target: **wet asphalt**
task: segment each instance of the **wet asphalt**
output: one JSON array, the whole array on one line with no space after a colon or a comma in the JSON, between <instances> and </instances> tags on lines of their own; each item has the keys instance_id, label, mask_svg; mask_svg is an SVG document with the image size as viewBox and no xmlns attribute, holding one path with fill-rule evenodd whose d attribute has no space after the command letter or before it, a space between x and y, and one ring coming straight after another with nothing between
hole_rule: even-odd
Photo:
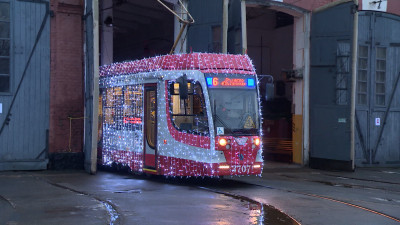
<instances>
[{"instance_id":1,"label":"wet asphalt","mask_svg":"<svg viewBox=\"0 0 400 225\"><path fill-rule=\"evenodd\" d=\"M82 171L16 171L0 172L0 224L55 224L59 225L68 224L278 224L400 224L400 168L360 168L353 172L323 171L300 167L295 165L267 164L261 177L226 177L222 179L212 179L198 178L194 179L149 177L105 171L100 171L95 175L90 175Z\"/></svg>"}]
</instances>

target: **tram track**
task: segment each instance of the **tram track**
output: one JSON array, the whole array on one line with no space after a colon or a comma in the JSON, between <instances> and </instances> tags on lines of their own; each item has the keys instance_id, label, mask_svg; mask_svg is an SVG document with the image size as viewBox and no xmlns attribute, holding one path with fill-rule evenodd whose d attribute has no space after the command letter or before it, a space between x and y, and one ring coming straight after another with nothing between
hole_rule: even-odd
<instances>
[{"instance_id":1,"label":"tram track","mask_svg":"<svg viewBox=\"0 0 400 225\"><path fill-rule=\"evenodd\" d=\"M260 184L256 184L244 181L231 180L231 181L238 182L245 184L262 188L296 194L300 195L314 198L333 202L364 211L365 212L372 213L386 218L396 222L400 224L400 218L386 213L356 204L352 203L349 201L343 200L336 198L317 194L304 192L303 191L291 190L283 188L279 188ZM199 188L215 192L216 193L222 194L236 198L246 199L247 201L251 201L258 202L250 197L240 195L235 193L226 192L218 190L215 190L203 187L199 187ZM388 191L388 190L381 188L367 187L359 185L360 187L372 189ZM397 185L399 183L391 182L386 182L388 183ZM331 185L337 187L344 187L345 185L341 186ZM350 187L358 187L356 184ZM317 181L318 183L322 183L326 184L325 182L321 182ZM397 190L392 192L398 192ZM312 182L317 182L315 181L309 181ZM288 178L293 178L288 176ZM258 203L262 204L261 202ZM329 176L335 176L331 175ZM293 177L296 178L298 177ZM352 178L347 178L350 179Z\"/></svg>"},{"instance_id":2,"label":"tram track","mask_svg":"<svg viewBox=\"0 0 400 225\"><path fill-rule=\"evenodd\" d=\"M251 186L270 190L274 190L289 193L305 196L316 199L333 202L347 207L351 207L355 209L380 216L400 224L400 218L396 216L368 207L353 203L351 201L329 196L313 193L309 193L302 191L265 185L250 182L241 180L241 181L233 179L208 179L200 181L196 179L189 178L182 183L182 180L179 181L172 179L172 181L167 179L168 183L188 185L207 191L227 196L236 199L247 202L250 204L255 204L262 205L262 210L273 208L272 209L287 216L285 221L293 221L290 223L281 223L284 224L302 224L293 217L278 209L271 205L267 205L261 201L258 201L248 195L244 195L239 192L223 190L226 188L236 187L241 189L247 186ZM348 184L339 182L322 181L317 179L306 179L302 177L291 176L283 174L279 174L280 176L288 178L292 180L300 180L308 182L318 183L339 188L359 188L398 193L400 191L392 190L388 190L383 188L365 185ZM323 174L332 177L343 178L345 177ZM386 182L387 184L398 185L396 182ZM365 179L359 179L356 178L353 180L370 181ZM261 224L275 224L273 223L258 223ZM345 179L352 179L350 176ZM379 181L371 181L375 183Z\"/></svg>"},{"instance_id":3,"label":"tram track","mask_svg":"<svg viewBox=\"0 0 400 225\"><path fill-rule=\"evenodd\" d=\"M9 199L1 195L0 196L0 200L3 200L4 201L14 209L16 208L16 204L14 203Z\"/></svg>"},{"instance_id":4,"label":"tram track","mask_svg":"<svg viewBox=\"0 0 400 225\"><path fill-rule=\"evenodd\" d=\"M381 183L393 185L400 185L400 183L398 182L392 182L380 180L367 179L357 178L346 176L340 176L332 174L324 174L324 175L332 177L346 179L353 180L364 181L368 182Z\"/></svg>"},{"instance_id":5,"label":"tram track","mask_svg":"<svg viewBox=\"0 0 400 225\"><path fill-rule=\"evenodd\" d=\"M258 219L263 223L256 224L302 224L297 221L300 217L293 217L294 215L289 215L258 197L257 194L253 195L253 187L255 192L263 193L262 190L271 190L283 193L282 196L288 193L299 195L321 200L321 202L326 201L359 210L382 217L395 222L396 224L400 224L400 219L396 213L374 209L374 204L366 204L357 202L353 200L344 199L336 196L322 194L318 194L318 191L311 189L306 190L288 186L284 183L274 184L258 182L254 179L244 180L233 179L197 178L190 178L174 177L170 178L160 177L143 177L141 176L137 178L168 184L187 186L192 187L222 195L244 202L248 203L248 208L251 212L248 216L254 218L256 213L260 214ZM372 189L380 191L392 191L379 186L375 187L374 183L383 183L390 184L396 197L398 192L397 187L398 183L390 180L387 182L380 182L375 180L363 179L339 176L332 174L322 174L320 175L342 179L348 179L372 182L369 186L367 182L362 185L349 185L347 181L342 183L340 180L334 180L330 182L325 182L326 177L320 177L320 179L313 177L292 176L287 174L275 174L288 179L280 180L295 183L299 180L307 182L319 183L338 188L359 188ZM103 205L108 214L107 219L108 224L112 225L123 224L124 219L123 215L116 206L110 201L104 199L93 193L86 192L67 184L53 181L40 176L29 175L52 186L94 199ZM267 218L271 214L276 215L284 223L268 223ZM16 204L10 200L6 195L0 196L0 200L14 208ZM140 193L139 189L124 191L116 191L113 193ZM396 200L393 204L398 205Z\"/></svg>"},{"instance_id":6,"label":"tram track","mask_svg":"<svg viewBox=\"0 0 400 225\"><path fill-rule=\"evenodd\" d=\"M118 211L116 206L111 202L107 200L105 200L92 194L82 191L77 190L73 188L63 185L59 183L52 182L43 178L35 176L36 179L39 179L53 186L79 194L94 199L102 204L105 208L108 214L109 218L108 224L111 225L117 225L121 224L120 217L121 214Z\"/></svg>"},{"instance_id":7,"label":"tram track","mask_svg":"<svg viewBox=\"0 0 400 225\"><path fill-rule=\"evenodd\" d=\"M286 175L279 175L290 179L295 179L309 182L318 183L326 185L335 187L354 188L364 189L379 190L387 191L391 192L400 193L400 188L399 190L395 190L381 187L373 186L362 184L363 185L357 184L350 184L342 182L323 181L315 179L300 178L298 177L288 175L284 174ZM379 181L374 180L370 179L352 178L352 177L339 176L330 174L323 174L323 175L340 179L353 180L366 182L370 182L382 184L396 185L400 185L400 183L395 182Z\"/></svg>"}]
</instances>

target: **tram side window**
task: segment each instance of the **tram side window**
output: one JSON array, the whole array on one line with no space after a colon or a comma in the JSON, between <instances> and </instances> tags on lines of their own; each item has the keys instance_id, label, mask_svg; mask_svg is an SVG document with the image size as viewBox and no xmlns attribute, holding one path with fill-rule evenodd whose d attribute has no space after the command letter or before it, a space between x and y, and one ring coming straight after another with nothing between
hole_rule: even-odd
<instances>
[{"instance_id":1,"label":"tram side window","mask_svg":"<svg viewBox=\"0 0 400 225\"><path fill-rule=\"evenodd\" d=\"M106 98L102 96L105 95L105 90L103 89L101 89L99 95L98 113L99 111L98 118L98 144L100 144L102 139L103 129L103 124L104 120L103 114L104 116L103 107L103 98Z\"/></svg>"},{"instance_id":2,"label":"tram side window","mask_svg":"<svg viewBox=\"0 0 400 225\"><path fill-rule=\"evenodd\" d=\"M142 114L143 112L142 107L143 103L142 94L142 85L135 85L133 86L119 87L115 87L107 88L103 97L103 102L104 120L105 124L110 125L119 130L128 128L128 130L135 130L135 125L142 125Z\"/></svg>"},{"instance_id":3,"label":"tram side window","mask_svg":"<svg viewBox=\"0 0 400 225\"><path fill-rule=\"evenodd\" d=\"M132 86L126 86L124 90L124 113L123 122L126 127L130 128L130 130L141 130L141 128L139 127L142 123L143 113L143 86L141 85L134 85Z\"/></svg>"},{"instance_id":4,"label":"tram side window","mask_svg":"<svg viewBox=\"0 0 400 225\"><path fill-rule=\"evenodd\" d=\"M105 124L119 126L121 123L123 115L123 110L122 106L123 102L123 94L122 87L113 87L111 88L107 88L106 91L106 98L103 100L105 101L104 108L104 114Z\"/></svg>"},{"instance_id":5,"label":"tram side window","mask_svg":"<svg viewBox=\"0 0 400 225\"><path fill-rule=\"evenodd\" d=\"M170 112L174 126L179 130L197 134L208 135L209 130L207 114L203 92L201 86L199 82L188 82L188 95L187 99L181 99L179 92L179 83L173 82L169 85L170 103Z\"/></svg>"}]
</instances>

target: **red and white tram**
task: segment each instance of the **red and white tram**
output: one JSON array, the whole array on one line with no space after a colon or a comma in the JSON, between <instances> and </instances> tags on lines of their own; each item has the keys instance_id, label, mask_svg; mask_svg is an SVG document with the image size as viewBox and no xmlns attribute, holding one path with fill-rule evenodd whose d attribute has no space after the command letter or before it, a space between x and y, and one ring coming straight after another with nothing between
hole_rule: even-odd
<instances>
[{"instance_id":1,"label":"red and white tram","mask_svg":"<svg viewBox=\"0 0 400 225\"><path fill-rule=\"evenodd\" d=\"M248 56L240 55L197 53L168 55L102 66L100 70L100 98L99 163L103 165L120 164L128 166L134 172L171 176L212 176L235 175L260 175L263 168L261 140L259 97L256 73Z\"/></svg>"}]
</instances>

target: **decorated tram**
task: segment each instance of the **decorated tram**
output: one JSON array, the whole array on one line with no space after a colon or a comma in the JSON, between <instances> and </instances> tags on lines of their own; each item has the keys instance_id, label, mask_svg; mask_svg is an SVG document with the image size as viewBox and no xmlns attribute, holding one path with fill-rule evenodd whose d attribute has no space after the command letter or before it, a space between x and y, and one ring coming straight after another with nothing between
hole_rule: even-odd
<instances>
[{"instance_id":1,"label":"decorated tram","mask_svg":"<svg viewBox=\"0 0 400 225\"><path fill-rule=\"evenodd\" d=\"M263 168L261 140L261 125L258 85L256 74L250 59L247 55L212 54L208 53L192 53L186 54L167 55L108 65L100 67L100 91L99 106L100 118L98 163L105 166L116 164L128 166L132 172L171 176L213 176L236 175L260 175Z\"/></svg>"}]
</instances>

